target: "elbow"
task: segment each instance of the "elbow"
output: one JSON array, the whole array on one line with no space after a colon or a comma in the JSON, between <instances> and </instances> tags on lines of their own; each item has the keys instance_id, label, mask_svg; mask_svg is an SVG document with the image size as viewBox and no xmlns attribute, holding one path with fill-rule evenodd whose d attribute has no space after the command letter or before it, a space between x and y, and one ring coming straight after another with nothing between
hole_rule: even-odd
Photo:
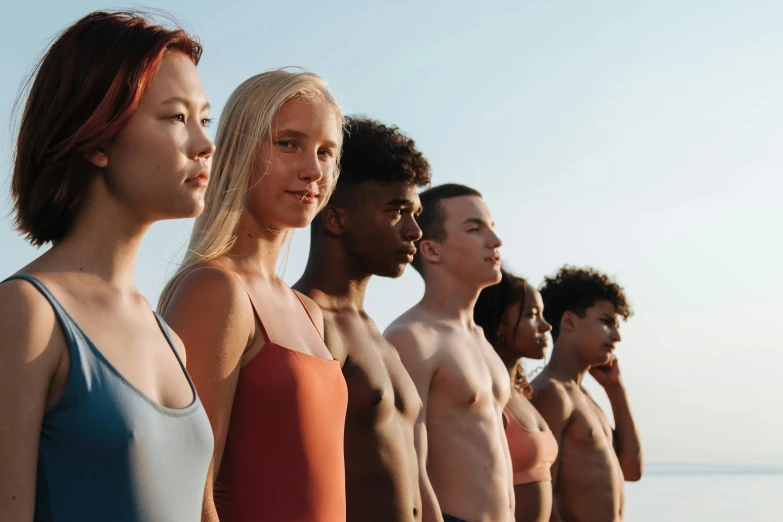
<instances>
[{"instance_id":1,"label":"elbow","mask_svg":"<svg viewBox=\"0 0 783 522\"><path fill-rule=\"evenodd\" d=\"M642 478L643 470L643 466L641 461L636 461L632 463L627 463L621 467L625 481L632 482L638 481Z\"/></svg>"}]
</instances>

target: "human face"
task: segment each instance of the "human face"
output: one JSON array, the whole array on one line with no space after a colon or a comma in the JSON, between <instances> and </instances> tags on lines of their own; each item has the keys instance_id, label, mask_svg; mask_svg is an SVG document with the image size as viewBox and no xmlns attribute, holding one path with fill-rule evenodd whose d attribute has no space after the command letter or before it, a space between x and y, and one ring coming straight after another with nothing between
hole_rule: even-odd
<instances>
[{"instance_id":1,"label":"human face","mask_svg":"<svg viewBox=\"0 0 783 522\"><path fill-rule=\"evenodd\" d=\"M138 108L111 142L102 146L102 156L93 162L104 168L104 180L109 193L145 222L174 218L194 217L202 213L214 146L207 134L206 127L209 122L209 108L196 67L188 57L179 52L167 52L164 56L157 74L152 78Z\"/></svg>"},{"instance_id":2,"label":"human face","mask_svg":"<svg viewBox=\"0 0 783 522\"><path fill-rule=\"evenodd\" d=\"M618 315L612 303L606 300L599 300L591 307L587 309L583 318L579 318L576 314L572 314L574 323L573 335L576 340L576 344L579 355L592 366L599 366L607 364L611 361L616 343L620 341Z\"/></svg>"},{"instance_id":3,"label":"human face","mask_svg":"<svg viewBox=\"0 0 783 522\"><path fill-rule=\"evenodd\" d=\"M441 266L454 277L479 289L498 283L501 278L501 270L499 250L502 243L494 231L494 222L488 208L482 199L476 196L463 196L441 200L442 209L445 214L444 227L446 238L438 247L440 254L439 258Z\"/></svg>"},{"instance_id":4,"label":"human face","mask_svg":"<svg viewBox=\"0 0 783 522\"><path fill-rule=\"evenodd\" d=\"M293 98L284 103L273 121L271 136L261 142L258 165L253 177L247 205L248 210L258 223L272 230L278 231L293 228L302 228L310 224L329 196L333 185L340 140L342 135L337 108L325 99L315 101Z\"/></svg>"},{"instance_id":5,"label":"human face","mask_svg":"<svg viewBox=\"0 0 783 522\"><path fill-rule=\"evenodd\" d=\"M502 328L505 344L510 347L516 356L532 359L545 359L548 344L548 338L547 334L553 327L544 319L543 314L544 305L540 293L532 286L526 283L524 303L517 302L507 309Z\"/></svg>"},{"instance_id":6,"label":"human face","mask_svg":"<svg viewBox=\"0 0 783 522\"><path fill-rule=\"evenodd\" d=\"M361 184L353 195L355 201L351 202L342 210L345 233L343 237L346 246L365 273L387 277L400 277L407 265L412 262L416 249L413 243L421 238L421 231L415 219L421 213L421 205L415 186L405 183L383 183L370 181Z\"/></svg>"}]
</instances>

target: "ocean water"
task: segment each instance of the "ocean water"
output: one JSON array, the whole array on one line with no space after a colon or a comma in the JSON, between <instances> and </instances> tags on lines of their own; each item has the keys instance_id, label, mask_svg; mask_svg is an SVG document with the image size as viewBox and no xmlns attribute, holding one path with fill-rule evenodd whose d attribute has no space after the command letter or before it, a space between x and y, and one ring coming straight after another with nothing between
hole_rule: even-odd
<instances>
[{"instance_id":1,"label":"ocean water","mask_svg":"<svg viewBox=\"0 0 783 522\"><path fill-rule=\"evenodd\" d=\"M639 483L626 483L626 522L783 522L783 466L748 465L744 466L667 464L651 464L646 467L644 476Z\"/></svg>"}]
</instances>

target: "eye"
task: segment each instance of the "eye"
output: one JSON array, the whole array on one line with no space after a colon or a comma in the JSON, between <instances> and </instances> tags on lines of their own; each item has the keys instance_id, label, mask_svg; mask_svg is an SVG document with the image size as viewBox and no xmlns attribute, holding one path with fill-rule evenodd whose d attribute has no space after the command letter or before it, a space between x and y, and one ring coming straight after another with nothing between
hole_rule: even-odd
<instances>
[{"instance_id":1,"label":"eye","mask_svg":"<svg viewBox=\"0 0 783 522\"><path fill-rule=\"evenodd\" d=\"M289 149L293 148L294 144L293 141L289 140L278 140L277 143L278 147L285 149Z\"/></svg>"},{"instance_id":2,"label":"eye","mask_svg":"<svg viewBox=\"0 0 783 522\"><path fill-rule=\"evenodd\" d=\"M212 126L213 120L212 118L205 118L201 120L202 124L205 128L208 128Z\"/></svg>"},{"instance_id":3,"label":"eye","mask_svg":"<svg viewBox=\"0 0 783 522\"><path fill-rule=\"evenodd\" d=\"M185 123L185 115L183 114L177 114L172 116L171 115L170 119L183 123Z\"/></svg>"},{"instance_id":4,"label":"eye","mask_svg":"<svg viewBox=\"0 0 783 522\"><path fill-rule=\"evenodd\" d=\"M319 149L318 152L319 155L328 156L326 157L331 157L334 155L331 149Z\"/></svg>"}]
</instances>

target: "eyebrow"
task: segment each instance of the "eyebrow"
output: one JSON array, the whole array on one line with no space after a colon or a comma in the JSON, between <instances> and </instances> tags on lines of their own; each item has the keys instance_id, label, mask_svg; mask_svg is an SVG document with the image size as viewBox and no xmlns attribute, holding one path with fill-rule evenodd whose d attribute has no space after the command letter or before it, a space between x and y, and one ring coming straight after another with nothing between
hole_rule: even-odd
<instances>
[{"instance_id":1,"label":"eyebrow","mask_svg":"<svg viewBox=\"0 0 783 522\"><path fill-rule=\"evenodd\" d=\"M610 315L606 313L603 313L601 317L603 319L607 319L611 321L616 325L619 324L616 317Z\"/></svg>"},{"instance_id":2,"label":"eyebrow","mask_svg":"<svg viewBox=\"0 0 783 522\"><path fill-rule=\"evenodd\" d=\"M480 218L473 217L469 217L463 222L463 226L465 224L477 224L475 225L494 227L494 223L489 223L489 226L487 223L484 219Z\"/></svg>"},{"instance_id":3,"label":"eyebrow","mask_svg":"<svg viewBox=\"0 0 783 522\"><path fill-rule=\"evenodd\" d=\"M393 206L398 206L413 207L413 201L408 199L402 198L397 198L391 200L386 203L386 205Z\"/></svg>"},{"instance_id":4,"label":"eyebrow","mask_svg":"<svg viewBox=\"0 0 783 522\"><path fill-rule=\"evenodd\" d=\"M193 107L191 103L187 98L176 96L174 96L162 102L162 105L170 105L179 103L189 108ZM205 102L201 107L201 111L207 111L211 106L209 102Z\"/></svg>"},{"instance_id":5,"label":"eyebrow","mask_svg":"<svg viewBox=\"0 0 783 522\"><path fill-rule=\"evenodd\" d=\"M285 135L300 138L307 138L310 136L306 133L298 130L292 129L284 129L276 132L276 137L280 137L281 135ZM323 143L324 146L334 148L339 148L337 144L330 140L325 140Z\"/></svg>"}]
</instances>

